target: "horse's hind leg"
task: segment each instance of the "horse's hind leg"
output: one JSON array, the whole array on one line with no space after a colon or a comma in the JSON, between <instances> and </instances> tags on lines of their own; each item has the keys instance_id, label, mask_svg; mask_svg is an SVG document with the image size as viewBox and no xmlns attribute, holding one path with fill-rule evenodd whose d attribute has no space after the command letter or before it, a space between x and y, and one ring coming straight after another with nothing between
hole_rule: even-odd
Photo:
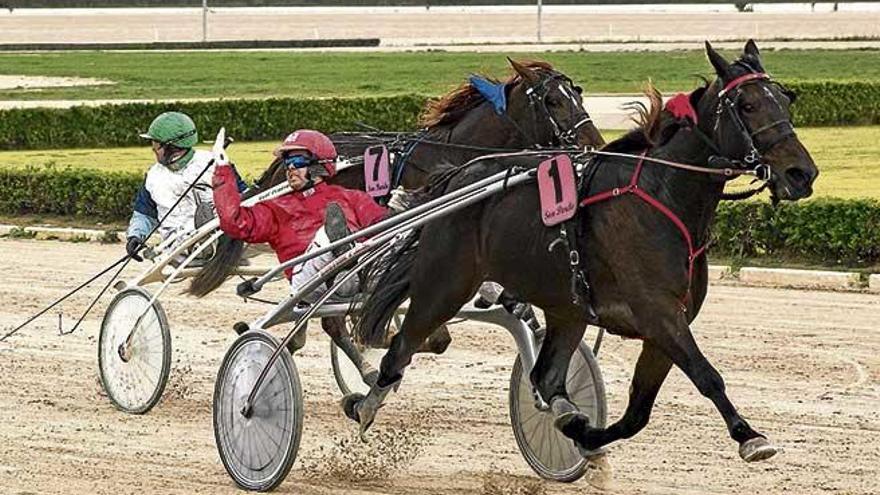
<instances>
[{"instance_id":1,"label":"horse's hind leg","mask_svg":"<svg viewBox=\"0 0 880 495\"><path fill-rule=\"evenodd\" d=\"M364 359L362 355L352 340L345 326L344 317L338 316L326 317L321 319L322 328L340 350L348 357L358 370L364 382L369 385L374 385L378 376L378 371L374 369L372 365Z\"/></svg>"},{"instance_id":2,"label":"horse's hind leg","mask_svg":"<svg viewBox=\"0 0 880 495\"><path fill-rule=\"evenodd\" d=\"M408 310L400 331L393 337L390 346L381 363L379 377L366 397L353 394L343 399L343 409L348 417L360 423L362 436L372 423L379 408L390 390L398 385L405 369L411 362L413 356L434 330L455 316L459 310L474 294L479 281L474 279L472 270L468 269L471 265L459 263L449 265L458 267L457 270L444 269L445 275L435 274L427 278L431 283L414 288Z\"/></svg>"}]
</instances>

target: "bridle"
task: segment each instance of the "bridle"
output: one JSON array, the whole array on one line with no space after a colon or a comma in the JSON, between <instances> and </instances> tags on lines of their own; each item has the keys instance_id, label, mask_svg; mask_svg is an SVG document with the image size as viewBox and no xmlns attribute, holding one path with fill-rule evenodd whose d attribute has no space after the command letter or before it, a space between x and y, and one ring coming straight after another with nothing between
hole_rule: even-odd
<instances>
[{"instance_id":1,"label":"bridle","mask_svg":"<svg viewBox=\"0 0 880 495\"><path fill-rule=\"evenodd\" d=\"M540 80L536 85L528 87L525 91L530 109L533 116L534 130L537 131L538 124L541 120L539 113L543 114L543 118L550 123L553 129L553 135L559 144L565 146L577 146L577 135L580 128L593 122L593 120L582 104L577 99L574 93L579 90L570 78L562 74L554 72ZM556 88L566 97L573 123L570 127L566 128L556 119L548 107L546 99L553 89L553 83L557 84ZM536 144L539 148L542 143L538 143L537 132L534 132ZM552 146L555 143L548 143Z\"/></svg>"},{"instance_id":2,"label":"bridle","mask_svg":"<svg viewBox=\"0 0 880 495\"><path fill-rule=\"evenodd\" d=\"M772 178L772 171L769 165L763 163L763 156L778 145L787 140L796 137L794 127L790 119L780 119L752 130L743 119L738 108L739 99L745 86L772 81L768 74L761 72L751 72L734 79L727 83L719 92L715 123L713 131L716 139L711 144L714 151L721 153L716 143L722 116L727 115L739 133L746 146L747 151L740 161L743 167L754 169L758 178L766 182ZM781 129L780 134L767 142L759 142L758 137L765 132L777 128ZM725 157L711 157L717 160L730 160Z\"/></svg>"}]
</instances>

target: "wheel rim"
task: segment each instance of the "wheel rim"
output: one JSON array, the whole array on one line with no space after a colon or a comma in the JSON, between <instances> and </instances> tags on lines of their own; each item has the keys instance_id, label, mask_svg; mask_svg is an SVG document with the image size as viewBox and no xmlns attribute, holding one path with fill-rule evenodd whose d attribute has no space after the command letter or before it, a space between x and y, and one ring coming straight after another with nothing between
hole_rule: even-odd
<instances>
[{"instance_id":1,"label":"wheel rim","mask_svg":"<svg viewBox=\"0 0 880 495\"><path fill-rule=\"evenodd\" d=\"M169 335L164 314L157 302L149 306L150 295L140 290L127 290L117 295L106 312L102 324L99 340L99 364L103 386L111 400L117 407L127 412L142 413L152 408L159 399L166 383L170 364L170 348ZM125 342L141 314L144 315L133 334L126 361L119 354L120 346Z\"/></svg>"},{"instance_id":2,"label":"wheel rim","mask_svg":"<svg viewBox=\"0 0 880 495\"><path fill-rule=\"evenodd\" d=\"M585 471L587 462L573 442L554 427L554 415L548 410L540 410L536 408L529 376L522 372L521 362L517 359L515 371L518 371L519 381L511 406L515 408L513 420L517 441L524 456L529 464L541 476L562 481L572 481L581 477ZM582 343L573 355L567 375L566 386L570 399L581 411L590 417L596 427L604 427L606 416L602 378L588 348Z\"/></svg>"},{"instance_id":3,"label":"wheel rim","mask_svg":"<svg viewBox=\"0 0 880 495\"><path fill-rule=\"evenodd\" d=\"M292 464L296 453L301 425L301 396L295 369L289 354L283 354L275 361L254 401L251 415L247 418L241 413L248 396L262 369L278 345L265 334L247 333L232 347L224 360L215 393L215 435L222 460L229 473L241 487L252 490L269 490L283 480Z\"/></svg>"}]
</instances>

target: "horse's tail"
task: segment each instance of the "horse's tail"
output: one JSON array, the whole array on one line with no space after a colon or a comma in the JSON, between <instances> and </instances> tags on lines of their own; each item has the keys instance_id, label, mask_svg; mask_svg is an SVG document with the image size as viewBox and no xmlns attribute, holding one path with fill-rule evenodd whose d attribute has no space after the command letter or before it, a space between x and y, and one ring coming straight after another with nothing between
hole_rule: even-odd
<instances>
[{"instance_id":1,"label":"horse's tail","mask_svg":"<svg viewBox=\"0 0 880 495\"><path fill-rule=\"evenodd\" d=\"M370 267L366 274L364 284L364 293L368 295L357 315L353 333L359 342L371 347L382 347L386 341L388 325L398 307L409 297L410 285L410 273L416 259L420 231L416 230L395 242L396 246Z\"/></svg>"},{"instance_id":2,"label":"horse's tail","mask_svg":"<svg viewBox=\"0 0 880 495\"><path fill-rule=\"evenodd\" d=\"M231 238L226 235L222 235L217 242L215 254L198 272L192 279L186 292L197 297L202 297L210 293L220 286L230 276L241 260L245 246L243 241Z\"/></svg>"},{"instance_id":3,"label":"horse's tail","mask_svg":"<svg viewBox=\"0 0 880 495\"><path fill-rule=\"evenodd\" d=\"M355 317L354 335L360 343L373 347L381 347L385 342L388 325L396 310L410 295L411 270L417 258L421 228L416 228L402 238L397 240L395 246L367 269L363 283L365 298L362 302L361 309ZM450 181L466 168L444 163L440 163L428 178L428 184L414 194L410 208L421 205L440 196L447 191Z\"/></svg>"}]
</instances>

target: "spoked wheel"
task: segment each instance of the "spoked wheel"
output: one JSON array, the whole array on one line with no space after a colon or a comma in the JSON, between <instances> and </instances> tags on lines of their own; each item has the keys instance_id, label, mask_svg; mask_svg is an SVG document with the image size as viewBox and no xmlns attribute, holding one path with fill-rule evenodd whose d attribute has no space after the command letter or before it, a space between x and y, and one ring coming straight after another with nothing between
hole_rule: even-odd
<instances>
[{"instance_id":1,"label":"spoked wheel","mask_svg":"<svg viewBox=\"0 0 880 495\"><path fill-rule=\"evenodd\" d=\"M524 372L521 361L518 356L512 370L509 395L510 416L515 439L525 460L538 475L546 479L564 482L572 482L582 477L587 472L588 462L581 454L573 442L554 427L554 417L549 408L545 411L537 409L529 374ZM588 345L581 341L572 358L568 371L566 385L570 400L584 413L588 415L596 427L604 427L606 422L606 402L604 384L599 367Z\"/></svg>"},{"instance_id":2,"label":"spoked wheel","mask_svg":"<svg viewBox=\"0 0 880 495\"><path fill-rule=\"evenodd\" d=\"M371 387L364 382L358 369L343 351L337 347L335 343L331 341L331 362L334 375L341 392L344 396L354 393L360 393L366 395ZM387 349L370 348L356 343L356 345L366 362L370 363L378 371L381 361ZM394 315L389 325L389 332L393 334L399 331L402 321L401 315ZM352 322L346 317L346 328L351 336Z\"/></svg>"},{"instance_id":3,"label":"spoked wheel","mask_svg":"<svg viewBox=\"0 0 880 495\"><path fill-rule=\"evenodd\" d=\"M109 305L102 322L99 336L98 351L99 371L102 385L115 407L127 413L142 414L154 407L160 400L168 379L171 361L171 340L166 316L159 302L149 305L151 295L143 289L131 286L118 293ZM131 334L130 343L125 344Z\"/></svg>"},{"instance_id":4,"label":"spoked wheel","mask_svg":"<svg viewBox=\"0 0 880 495\"><path fill-rule=\"evenodd\" d=\"M301 438L303 418L303 398L297 370L291 355L285 349L274 363L255 398L250 414L244 414L244 405L260 373L279 344L275 338L263 331L249 331L240 336L226 354L217 377L213 401L213 423L216 442L220 457L228 473L241 488L254 491L270 491L285 479L295 460Z\"/></svg>"}]
</instances>

